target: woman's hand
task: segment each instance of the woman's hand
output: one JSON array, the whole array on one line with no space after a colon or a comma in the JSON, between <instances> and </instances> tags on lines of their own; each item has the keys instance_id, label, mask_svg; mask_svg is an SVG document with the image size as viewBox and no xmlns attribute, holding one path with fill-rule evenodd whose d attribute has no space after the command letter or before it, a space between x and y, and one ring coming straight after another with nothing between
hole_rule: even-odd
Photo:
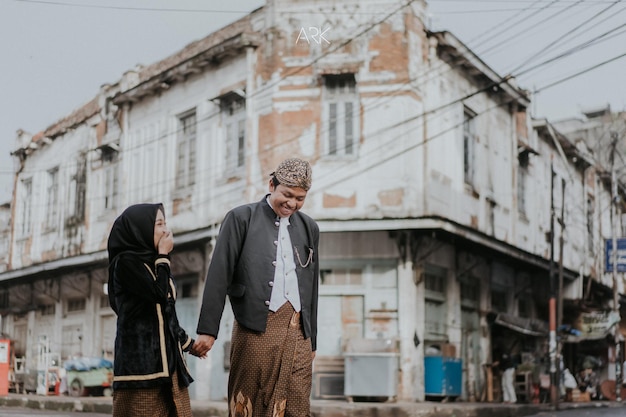
<instances>
[{"instance_id":1,"label":"woman's hand","mask_svg":"<svg viewBox=\"0 0 626 417\"><path fill-rule=\"evenodd\" d=\"M174 244L173 239L173 235L171 231L166 231L159 240L158 245L158 253L162 255L167 255L173 250Z\"/></svg>"}]
</instances>

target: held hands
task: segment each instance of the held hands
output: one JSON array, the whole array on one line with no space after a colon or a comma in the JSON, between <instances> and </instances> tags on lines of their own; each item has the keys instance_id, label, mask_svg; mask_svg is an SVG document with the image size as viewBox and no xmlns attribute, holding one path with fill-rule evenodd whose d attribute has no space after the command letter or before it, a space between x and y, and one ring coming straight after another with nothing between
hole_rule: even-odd
<instances>
[{"instance_id":1,"label":"held hands","mask_svg":"<svg viewBox=\"0 0 626 417\"><path fill-rule=\"evenodd\" d=\"M192 355L197 357L201 359L205 359L207 356L207 354L205 353L203 354L199 352L201 352L198 348L198 341L194 341L194 343L191 347L188 352Z\"/></svg>"},{"instance_id":2,"label":"held hands","mask_svg":"<svg viewBox=\"0 0 626 417\"><path fill-rule=\"evenodd\" d=\"M206 358L208 353L211 349L215 341L215 337L208 335L199 335L190 351L191 353L200 358Z\"/></svg>"}]
</instances>

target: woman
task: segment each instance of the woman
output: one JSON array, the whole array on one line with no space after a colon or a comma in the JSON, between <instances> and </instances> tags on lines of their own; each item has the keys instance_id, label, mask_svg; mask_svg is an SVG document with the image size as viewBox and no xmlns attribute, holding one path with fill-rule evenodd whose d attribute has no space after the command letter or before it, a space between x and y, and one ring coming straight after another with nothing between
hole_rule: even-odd
<instances>
[{"instance_id":1,"label":"woman","mask_svg":"<svg viewBox=\"0 0 626 417\"><path fill-rule=\"evenodd\" d=\"M113 417L139 417L144 416L183 417L192 416L188 387L193 380L189 373L183 352L196 354L193 348L195 342L179 325L175 309L176 293L175 284L171 275L169 254L173 248L173 236L166 226L163 204L138 204L129 207L115 220L108 241L109 269L108 292L111 306L118 316L115 346L113 392Z\"/></svg>"}]
</instances>

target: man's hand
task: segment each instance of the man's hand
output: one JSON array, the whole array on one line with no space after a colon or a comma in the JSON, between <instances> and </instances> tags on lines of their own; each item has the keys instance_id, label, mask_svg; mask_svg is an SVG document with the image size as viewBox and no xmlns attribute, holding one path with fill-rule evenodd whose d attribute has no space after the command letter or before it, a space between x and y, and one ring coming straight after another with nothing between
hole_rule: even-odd
<instances>
[{"instance_id":1,"label":"man's hand","mask_svg":"<svg viewBox=\"0 0 626 417\"><path fill-rule=\"evenodd\" d=\"M198 342L194 340L194 344L190 347L188 352L192 355L197 357L201 359L205 359L207 356L205 352L205 354L201 354L197 347L198 346Z\"/></svg>"},{"instance_id":2,"label":"man's hand","mask_svg":"<svg viewBox=\"0 0 626 417\"><path fill-rule=\"evenodd\" d=\"M204 358L212 348L215 341L215 337L208 335L199 335L194 344L192 349L198 354L194 356L196 356Z\"/></svg>"}]
</instances>

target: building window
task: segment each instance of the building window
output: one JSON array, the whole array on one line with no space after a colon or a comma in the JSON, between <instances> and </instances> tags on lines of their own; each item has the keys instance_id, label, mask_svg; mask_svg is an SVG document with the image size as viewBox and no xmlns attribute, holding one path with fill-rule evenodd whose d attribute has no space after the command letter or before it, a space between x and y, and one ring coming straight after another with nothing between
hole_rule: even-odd
<instances>
[{"instance_id":1,"label":"building window","mask_svg":"<svg viewBox=\"0 0 626 417\"><path fill-rule=\"evenodd\" d=\"M119 150L117 146L104 146L100 148L100 156L102 165L103 179L103 201L102 206L105 211L115 210L118 206L119 184ZM80 197L78 193L80 188L85 186L84 183L84 177L80 179L80 166L76 176L77 182L77 200L74 204L78 206L79 202L78 199L83 198L84 200L84 195Z\"/></svg>"},{"instance_id":2,"label":"building window","mask_svg":"<svg viewBox=\"0 0 626 417\"><path fill-rule=\"evenodd\" d=\"M75 224L84 220L86 196L86 158L83 156L77 160L77 166L76 173L71 177L70 182L68 208L68 221L73 224Z\"/></svg>"},{"instance_id":3,"label":"building window","mask_svg":"<svg viewBox=\"0 0 626 417\"><path fill-rule=\"evenodd\" d=\"M424 271L424 279L426 294L429 298L445 299L446 283L446 277L447 273L445 268L427 265Z\"/></svg>"},{"instance_id":4,"label":"building window","mask_svg":"<svg viewBox=\"0 0 626 417\"><path fill-rule=\"evenodd\" d=\"M4 289L0 290L0 308L2 308L4 309L9 307L9 292L7 289Z\"/></svg>"},{"instance_id":5,"label":"building window","mask_svg":"<svg viewBox=\"0 0 626 417\"><path fill-rule=\"evenodd\" d=\"M478 309L480 301L480 282L478 278L470 276L462 276L459 281L460 285L461 299L462 306L467 308Z\"/></svg>"},{"instance_id":6,"label":"building window","mask_svg":"<svg viewBox=\"0 0 626 417\"><path fill-rule=\"evenodd\" d=\"M105 185L104 189L105 193L104 198L104 210L113 210L117 207L118 185L118 169L117 165L113 165L108 167L104 169L105 181Z\"/></svg>"},{"instance_id":7,"label":"building window","mask_svg":"<svg viewBox=\"0 0 626 417\"><path fill-rule=\"evenodd\" d=\"M197 274L189 274L181 277L177 277L177 299L197 299L199 292L198 278Z\"/></svg>"},{"instance_id":8,"label":"building window","mask_svg":"<svg viewBox=\"0 0 626 417\"><path fill-rule=\"evenodd\" d=\"M77 312L81 312L85 310L86 306L86 302L85 298L75 298L73 299L68 299L67 302L67 311L68 313Z\"/></svg>"},{"instance_id":9,"label":"building window","mask_svg":"<svg viewBox=\"0 0 626 417\"><path fill-rule=\"evenodd\" d=\"M21 204L23 209L21 215L21 235L26 236L31 233L32 199L32 193L33 189L32 182L32 178L22 180Z\"/></svg>"},{"instance_id":10,"label":"building window","mask_svg":"<svg viewBox=\"0 0 626 417\"><path fill-rule=\"evenodd\" d=\"M463 147L464 157L463 161L464 171L464 179L466 183L472 185L474 184L475 164L475 144L476 140L475 125L475 118L476 114L469 109L465 107L463 117Z\"/></svg>"},{"instance_id":11,"label":"building window","mask_svg":"<svg viewBox=\"0 0 626 417\"><path fill-rule=\"evenodd\" d=\"M196 143L197 123L195 110L179 118L179 125L177 143L177 160L176 183L177 189L185 189L195 185L196 165Z\"/></svg>"},{"instance_id":12,"label":"building window","mask_svg":"<svg viewBox=\"0 0 626 417\"><path fill-rule=\"evenodd\" d=\"M425 301L425 338L432 341L439 340L445 340L447 337L447 316L446 289L447 269L431 265L426 265L424 269Z\"/></svg>"},{"instance_id":13,"label":"building window","mask_svg":"<svg viewBox=\"0 0 626 417\"><path fill-rule=\"evenodd\" d=\"M362 269L329 269L320 271L322 285L331 286L360 286L363 284Z\"/></svg>"},{"instance_id":14,"label":"building window","mask_svg":"<svg viewBox=\"0 0 626 417\"><path fill-rule=\"evenodd\" d=\"M46 193L46 229L51 230L55 229L57 225L59 203L58 199L59 189L59 171L58 166L48 171L48 181Z\"/></svg>"},{"instance_id":15,"label":"building window","mask_svg":"<svg viewBox=\"0 0 626 417\"><path fill-rule=\"evenodd\" d=\"M55 315L55 305L53 304L48 304L50 305L45 305L41 307L41 315L44 316L51 316Z\"/></svg>"},{"instance_id":16,"label":"building window","mask_svg":"<svg viewBox=\"0 0 626 417\"><path fill-rule=\"evenodd\" d=\"M595 207L595 203L593 198L589 197L586 202L587 208L586 219L587 237L587 241L588 251L591 255L595 253L594 242L594 223Z\"/></svg>"},{"instance_id":17,"label":"building window","mask_svg":"<svg viewBox=\"0 0 626 417\"><path fill-rule=\"evenodd\" d=\"M491 306L493 311L498 312L507 313L507 299L508 299L506 291L502 290L493 289L491 292Z\"/></svg>"},{"instance_id":18,"label":"building window","mask_svg":"<svg viewBox=\"0 0 626 417\"><path fill-rule=\"evenodd\" d=\"M226 156L227 170L232 171L243 167L245 163L245 148L246 126L246 105L245 98L241 95L233 92L228 94L220 99L220 104L223 120L223 124L225 132L226 146Z\"/></svg>"},{"instance_id":19,"label":"building window","mask_svg":"<svg viewBox=\"0 0 626 417\"><path fill-rule=\"evenodd\" d=\"M341 75L328 75L324 77L324 100L325 126L323 127L326 137L326 149L327 155L338 156L351 156L356 155L358 142L359 112L359 102L356 87L356 82L353 74L345 74Z\"/></svg>"},{"instance_id":20,"label":"building window","mask_svg":"<svg viewBox=\"0 0 626 417\"><path fill-rule=\"evenodd\" d=\"M517 190L517 194L518 212L523 215L527 215L527 201L526 199L527 195L528 161L528 152L522 152L519 156L518 160L519 162L518 167Z\"/></svg>"},{"instance_id":21,"label":"building window","mask_svg":"<svg viewBox=\"0 0 626 417\"><path fill-rule=\"evenodd\" d=\"M522 318L532 318L532 297L528 295L522 295L517 299L518 305L518 316Z\"/></svg>"}]
</instances>

